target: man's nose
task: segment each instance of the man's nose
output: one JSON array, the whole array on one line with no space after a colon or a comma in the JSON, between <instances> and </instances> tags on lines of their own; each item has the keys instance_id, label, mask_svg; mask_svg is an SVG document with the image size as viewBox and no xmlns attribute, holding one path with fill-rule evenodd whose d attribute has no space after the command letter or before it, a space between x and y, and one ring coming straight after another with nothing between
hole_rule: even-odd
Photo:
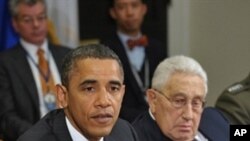
<instances>
[{"instance_id":1,"label":"man's nose","mask_svg":"<svg viewBox=\"0 0 250 141\"><path fill-rule=\"evenodd\" d=\"M96 104L98 106L103 108L107 107L111 105L111 100L110 93L105 89L106 90L102 90L102 91L98 93Z\"/></svg>"},{"instance_id":2,"label":"man's nose","mask_svg":"<svg viewBox=\"0 0 250 141\"><path fill-rule=\"evenodd\" d=\"M127 15L132 15L133 13L133 8L131 6L127 6L126 11Z\"/></svg>"},{"instance_id":3,"label":"man's nose","mask_svg":"<svg viewBox=\"0 0 250 141\"><path fill-rule=\"evenodd\" d=\"M186 120L191 120L193 117L194 112L193 111L193 107L191 103L187 103L183 108L183 118Z\"/></svg>"}]
</instances>

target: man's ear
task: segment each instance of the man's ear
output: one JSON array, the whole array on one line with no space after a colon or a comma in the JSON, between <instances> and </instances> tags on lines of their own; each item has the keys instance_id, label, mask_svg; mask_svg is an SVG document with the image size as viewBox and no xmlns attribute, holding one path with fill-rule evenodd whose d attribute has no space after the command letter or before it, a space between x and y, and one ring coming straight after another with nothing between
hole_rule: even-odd
<instances>
[{"instance_id":1,"label":"man's ear","mask_svg":"<svg viewBox=\"0 0 250 141\"><path fill-rule=\"evenodd\" d=\"M17 22L18 19L17 18L13 18L11 19L12 25L14 29L17 33L19 32L18 30L18 26L17 28L18 25L17 24L18 20Z\"/></svg>"},{"instance_id":2,"label":"man's ear","mask_svg":"<svg viewBox=\"0 0 250 141\"><path fill-rule=\"evenodd\" d=\"M157 102L156 97L156 93L154 89L149 89L146 91L147 99L151 112L154 113L155 112L156 102Z\"/></svg>"},{"instance_id":3,"label":"man's ear","mask_svg":"<svg viewBox=\"0 0 250 141\"><path fill-rule=\"evenodd\" d=\"M143 3L143 12L144 16L145 16L148 10L148 9L147 5Z\"/></svg>"},{"instance_id":4,"label":"man's ear","mask_svg":"<svg viewBox=\"0 0 250 141\"><path fill-rule=\"evenodd\" d=\"M66 87L62 85L58 84L56 86L57 93L56 98L57 96L57 104L58 108L64 108L68 106L68 95Z\"/></svg>"},{"instance_id":5,"label":"man's ear","mask_svg":"<svg viewBox=\"0 0 250 141\"><path fill-rule=\"evenodd\" d=\"M109 15L110 13L111 18L115 20L116 19L116 15L115 10L114 8L110 8L109 11Z\"/></svg>"}]
</instances>

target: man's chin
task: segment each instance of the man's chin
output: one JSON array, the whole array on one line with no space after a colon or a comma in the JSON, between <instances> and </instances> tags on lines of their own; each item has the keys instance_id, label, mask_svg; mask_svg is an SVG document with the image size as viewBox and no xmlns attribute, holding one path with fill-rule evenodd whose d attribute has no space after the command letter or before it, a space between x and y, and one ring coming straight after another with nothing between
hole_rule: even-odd
<instances>
[{"instance_id":1,"label":"man's chin","mask_svg":"<svg viewBox=\"0 0 250 141\"><path fill-rule=\"evenodd\" d=\"M104 137L110 134L112 130L113 125L112 127L108 127L96 128L96 130L95 131L91 131L93 132L92 135L94 137Z\"/></svg>"}]
</instances>

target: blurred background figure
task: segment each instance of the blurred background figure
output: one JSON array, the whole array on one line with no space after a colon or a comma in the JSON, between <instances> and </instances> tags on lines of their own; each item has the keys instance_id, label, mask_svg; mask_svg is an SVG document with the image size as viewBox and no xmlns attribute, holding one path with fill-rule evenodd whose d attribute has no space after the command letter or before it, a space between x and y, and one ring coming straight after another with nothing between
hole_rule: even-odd
<instances>
[{"instance_id":1,"label":"blurred background figure","mask_svg":"<svg viewBox=\"0 0 250 141\"><path fill-rule=\"evenodd\" d=\"M141 31L141 27L144 19L144 17L147 12L147 6L143 0L110 0L110 10L109 8L110 15L115 22L117 30L113 35L106 38L101 41L103 43L108 46L117 53L121 60L124 66L125 76L125 81L126 89L121 111L120 117L132 122L135 118L137 116L148 109L145 92L147 88L149 88L151 84L150 80L151 80L153 72L155 69L158 63L166 57L166 48L157 40L151 38L146 35Z\"/></svg>"},{"instance_id":2,"label":"blurred background figure","mask_svg":"<svg viewBox=\"0 0 250 141\"><path fill-rule=\"evenodd\" d=\"M0 125L4 138L8 141L15 141L19 135L28 129L49 111L56 108L55 93L55 84L60 83L60 67L59 67L61 60L69 50L68 48L52 45L47 38L48 30L46 8L45 0L10 0L9 3L12 19L12 23L15 30L20 35L20 40L15 46L8 50L1 52L0 57L0 98L1 102Z\"/></svg>"}]
</instances>

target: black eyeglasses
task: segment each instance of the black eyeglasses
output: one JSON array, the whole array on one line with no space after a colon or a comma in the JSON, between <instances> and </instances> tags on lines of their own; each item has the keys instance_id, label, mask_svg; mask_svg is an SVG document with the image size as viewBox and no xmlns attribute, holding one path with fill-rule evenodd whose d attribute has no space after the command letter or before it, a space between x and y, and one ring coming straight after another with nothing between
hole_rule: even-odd
<instances>
[{"instance_id":1,"label":"black eyeglasses","mask_svg":"<svg viewBox=\"0 0 250 141\"><path fill-rule=\"evenodd\" d=\"M164 97L170 102L173 107L179 109L184 107L188 102L189 101L187 97L183 96L179 96L169 97L167 96L162 92L158 90L154 89L156 92L160 94ZM191 104L193 109L198 110L202 110L205 104L205 102L206 101L202 100L202 98L195 98L191 100Z\"/></svg>"}]
</instances>

